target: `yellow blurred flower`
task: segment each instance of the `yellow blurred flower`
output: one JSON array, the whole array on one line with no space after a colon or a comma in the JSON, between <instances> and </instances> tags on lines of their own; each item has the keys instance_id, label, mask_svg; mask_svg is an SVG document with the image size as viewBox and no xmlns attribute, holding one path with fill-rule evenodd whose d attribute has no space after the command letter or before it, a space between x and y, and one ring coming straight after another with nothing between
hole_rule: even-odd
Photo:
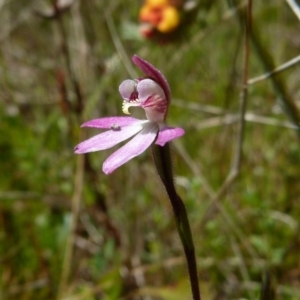
<instances>
[{"instance_id":1,"label":"yellow blurred flower","mask_svg":"<svg viewBox=\"0 0 300 300\"><path fill-rule=\"evenodd\" d=\"M141 32L143 36L149 37L156 30L162 33L168 33L172 31L179 25L180 21L180 14L178 8L171 4L170 0L146 0L145 4L141 8L139 16L140 22L142 23Z\"/></svg>"},{"instance_id":2,"label":"yellow blurred flower","mask_svg":"<svg viewBox=\"0 0 300 300\"><path fill-rule=\"evenodd\" d=\"M169 6L165 8L163 12L163 17L162 19L157 26L157 29L161 32L166 33L172 31L179 25L180 19L179 13L177 9L176 8L172 6Z\"/></svg>"}]
</instances>

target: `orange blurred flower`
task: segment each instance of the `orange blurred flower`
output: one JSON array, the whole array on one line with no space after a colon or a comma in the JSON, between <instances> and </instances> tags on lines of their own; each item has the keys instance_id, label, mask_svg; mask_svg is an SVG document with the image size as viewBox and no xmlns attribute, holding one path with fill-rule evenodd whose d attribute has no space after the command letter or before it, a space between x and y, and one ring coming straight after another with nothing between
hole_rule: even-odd
<instances>
[{"instance_id":1,"label":"orange blurred flower","mask_svg":"<svg viewBox=\"0 0 300 300\"><path fill-rule=\"evenodd\" d=\"M142 35L146 37L150 37L156 30L162 33L167 33L171 32L176 29L180 22L180 13L177 6L173 5L173 0L146 0L140 11L139 19L142 24L140 30Z\"/></svg>"}]
</instances>

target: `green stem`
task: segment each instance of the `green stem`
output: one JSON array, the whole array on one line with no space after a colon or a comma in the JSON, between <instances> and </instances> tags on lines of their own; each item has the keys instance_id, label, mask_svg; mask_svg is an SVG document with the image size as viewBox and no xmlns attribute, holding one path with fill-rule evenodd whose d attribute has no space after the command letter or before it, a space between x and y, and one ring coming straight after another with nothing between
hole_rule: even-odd
<instances>
[{"instance_id":1,"label":"green stem","mask_svg":"<svg viewBox=\"0 0 300 300\"><path fill-rule=\"evenodd\" d=\"M183 246L185 255L186 257L192 292L193 300L201 300L197 270L195 251L192 235L188 218L186 209L184 204L182 200L176 191L173 178L172 165L169 143L164 146L164 147L153 145L152 149L154 161L159 175L165 187L167 193L171 202L175 219L176 226Z\"/></svg>"}]
</instances>

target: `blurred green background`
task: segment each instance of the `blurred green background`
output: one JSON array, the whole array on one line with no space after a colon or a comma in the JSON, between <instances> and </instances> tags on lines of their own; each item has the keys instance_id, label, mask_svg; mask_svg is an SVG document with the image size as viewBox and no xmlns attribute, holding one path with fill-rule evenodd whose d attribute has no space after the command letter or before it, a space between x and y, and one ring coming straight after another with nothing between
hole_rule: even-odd
<instances>
[{"instance_id":1,"label":"blurred green background","mask_svg":"<svg viewBox=\"0 0 300 300\"><path fill-rule=\"evenodd\" d=\"M99 0L62 2L66 9L60 13L48 1L2 0L0 4L0 293L0 299L103 299L108 300L121 299L166 300L191 299L185 261L168 200L154 168L149 150L108 176L101 171L102 163L114 149L85 155L73 155L73 146L98 131L79 127L85 121L103 116L122 115L118 86L125 79L143 75L131 62L131 55L137 54L150 62L162 71L169 81L173 95L168 124L185 128L186 134L172 144L177 186L187 208L194 236L203 299L259 299L262 277L267 270L271 272L272 284L278 299L300 299L300 238L299 231L300 203L299 132L292 128L300 103L299 79L300 69L297 65L275 77L249 86L241 172L215 204L213 200L229 173L236 149L239 108L243 66L243 24L244 1L200 1L191 12L184 12L180 28L172 34L150 40L142 39L138 31L138 15L143 1ZM263 74L269 67L278 66L300 54L300 22L285 0L253 1L253 33L251 46L249 79ZM293 103L287 114L286 103Z\"/></svg>"}]
</instances>

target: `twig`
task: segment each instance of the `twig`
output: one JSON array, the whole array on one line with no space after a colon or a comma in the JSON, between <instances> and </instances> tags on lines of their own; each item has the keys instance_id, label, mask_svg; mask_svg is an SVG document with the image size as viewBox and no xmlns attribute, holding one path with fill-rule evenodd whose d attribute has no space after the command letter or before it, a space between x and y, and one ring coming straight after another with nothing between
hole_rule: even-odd
<instances>
[{"instance_id":1,"label":"twig","mask_svg":"<svg viewBox=\"0 0 300 300\"><path fill-rule=\"evenodd\" d=\"M233 124L239 121L239 115L237 114L229 114L227 115L209 118L202 121L192 126L198 130L202 130L206 128L212 128L210 127L229 125ZM299 127L288 121L282 121L275 118L258 115L257 115L253 113L246 113L245 116L245 121L250 122L266 125L277 126L292 129L299 129Z\"/></svg>"},{"instance_id":2,"label":"twig","mask_svg":"<svg viewBox=\"0 0 300 300\"><path fill-rule=\"evenodd\" d=\"M263 116L261 116L251 113L247 113L245 116L245 120L250 122L259 123L267 125L278 126L287 128L292 129L300 129L299 127L288 121L281 121L277 119Z\"/></svg>"},{"instance_id":3,"label":"twig","mask_svg":"<svg viewBox=\"0 0 300 300\"><path fill-rule=\"evenodd\" d=\"M80 210L80 205L82 193L83 185L84 163L85 155L77 155L76 166L74 186L74 193L72 199L72 216L70 228L66 245L62 267L60 283L57 295L57 300L61 300L64 292L65 292L70 273L73 254L73 245L74 245L77 222Z\"/></svg>"},{"instance_id":4,"label":"twig","mask_svg":"<svg viewBox=\"0 0 300 300\"><path fill-rule=\"evenodd\" d=\"M244 139L245 123L245 116L247 104L248 91L248 87L247 83L248 79L249 67L250 49L249 38L251 30L251 20L252 0L248 0L247 10L246 17L245 25L244 48L244 55L242 85L241 95L240 116L238 132L236 147L235 156L233 160L231 175L235 177L238 175L240 169L242 153L242 148Z\"/></svg>"},{"instance_id":5,"label":"twig","mask_svg":"<svg viewBox=\"0 0 300 300\"><path fill-rule=\"evenodd\" d=\"M280 98L283 107L285 111L295 125L300 128L300 113L292 98L287 91L286 87L284 83L279 76L270 76L274 89L278 94ZM269 54L265 49L262 44L260 37L254 27L253 25L250 33L251 39L259 59L266 70L266 71L270 72L270 70L274 70L275 68L272 57ZM237 10L237 16L241 24L242 22L243 24L245 16L243 12ZM300 130L297 133L300 139Z\"/></svg>"},{"instance_id":6,"label":"twig","mask_svg":"<svg viewBox=\"0 0 300 300\"><path fill-rule=\"evenodd\" d=\"M112 18L110 14L106 12L105 16L109 31L116 49L119 55L122 60L125 67L131 78L136 78L138 77L136 72L133 67L129 58L125 51L120 39L119 38Z\"/></svg>"},{"instance_id":7,"label":"twig","mask_svg":"<svg viewBox=\"0 0 300 300\"><path fill-rule=\"evenodd\" d=\"M253 84L264 80L274 75L275 74L279 73L288 69L300 62L300 55L292 59L287 62L276 68L272 71L266 73L262 75L249 80L247 81L248 85L252 85Z\"/></svg>"},{"instance_id":8,"label":"twig","mask_svg":"<svg viewBox=\"0 0 300 300\"><path fill-rule=\"evenodd\" d=\"M202 224L213 215L220 206L216 205L219 200L223 197L238 175L240 171L241 162L242 156L242 148L244 139L245 121L245 115L247 103L247 97L248 93L247 86L249 63L250 53L250 49L249 40L251 29L251 18L252 0L248 0L247 11L246 15L244 41L244 57L243 68L242 87L240 99L241 99L239 119L239 124L236 145L232 162L229 173L223 184L215 196L212 200L210 206L204 214L202 221Z\"/></svg>"},{"instance_id":9,"label":"twig","mask_svg":"<svg viewBox=\"0 0 300 300\"><path fill-rule=\"evenodd\" d=\"M299 5L296 0L286 0L288 4L289 4L293 11L295 13L299 20L300 20L300 9Z\"/></svg>"},{"instance_id":10,"label":"twig","mask_svg":"<svg viewBox=\"0 0 300 300\"><path fill-rule=\"evenodd\" d=\"M63 56L65 60L66 67L75 93L77 102L76 105L75 109L74 109L78 116L82 114L83 110L83 102L84 104L81 88L77 79L74 73L72 66L71 57L68 44L68 37L63 21L62 17L59 12L59 9L55 0L53 3L53 8L57 13L58 17L56 18L58 27L61 37L61 51Z\"/></svg>"}]
</instances>

